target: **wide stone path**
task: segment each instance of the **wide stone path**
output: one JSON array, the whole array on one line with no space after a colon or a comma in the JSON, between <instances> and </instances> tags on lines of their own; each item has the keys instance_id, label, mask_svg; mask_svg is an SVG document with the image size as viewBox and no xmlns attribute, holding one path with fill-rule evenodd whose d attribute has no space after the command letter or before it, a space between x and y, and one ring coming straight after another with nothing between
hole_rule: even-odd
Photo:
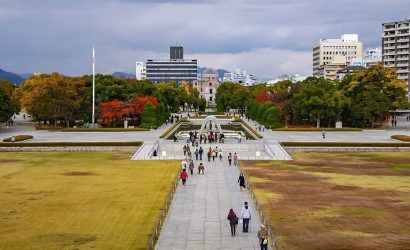
<instances>
[{"instance_id":1,"label":"wide stone path","mask_svg":"<svg viewBox=\"0 0 410 250\"><path fill-rule=\"evenodd\" d=\"M225 156L223 160L215 159L215 162L202 161L205 167L205 174L198 175L197 168L199 161L195 161L195 168L194 175L190 175L186 187L181 184L178 187L156 247L156 249L225 249L260 249L256 235L260 227L260 223L257 217L249 196L246 190L244 192L240 192L237 180L239 176L239 170L235 165L229 166L226 157L229 152L223 152ZM227 216L230 208L233 208L238 217L240 217L240 210L246 200L251 204L252 216L249 233L242 233L242 224L239 224L237 230L237 236L231 237L229 222Z\"/></svg>"}]
</instances>

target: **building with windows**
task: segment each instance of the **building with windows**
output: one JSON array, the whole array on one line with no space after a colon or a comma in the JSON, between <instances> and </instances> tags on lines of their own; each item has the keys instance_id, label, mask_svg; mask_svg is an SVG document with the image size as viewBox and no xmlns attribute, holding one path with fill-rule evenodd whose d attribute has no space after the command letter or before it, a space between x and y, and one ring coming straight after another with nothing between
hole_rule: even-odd
<instances>
[{"instance_id":1,"label":"building with windows","mask_svg":"<svg viewBox=\"0 0 410 250\"><path fill-rule=\"evenodd\" d=\"M184 59L183 50L183 46L170 46L170 59L159 59L161 60L148 59L146 62L146 79L148 79L155 83L165 82L169 82L173 81L179 83L185 82L192 83L197 80L197 59Z\"/></svg>"},{"instance_id":2,"label":"building with windows","mask_svg":"<svg viewBox=\"0 0 410 250\"><path fill-rule=\"evenodd\" d=\"M141 80L146 79L146 68L144 66L144 62L136 62L136 78L137 80Z\"/></svg>"},{"instance_id":3,"label":"building with windows","mask_svg":"<svg viewBox=\"0 0 410 250\"><path fill-rule=\"evenodd\" d=\"M220 84L219 81L219 76L218 72L214 69L210 68L206 68L202 74L201 79L196 82L195 81L192 85L193 88L197 89L200 94L201 97L205 99L207 103L207 107L213 108L216 107L215 97L216 95L217 90Z\"/></svg>"},{"instance_id":4,"label":"building with windows","mask_svg":"<svg viewBox=\"0 0 410 250\"><path fill-rule=\"evenodd\" d=\"M241 70L237 68L234 72L229 72L224 74L223 81L224 82L229 82L240 83L244 85L245 86L251 86L260 82L252 75L246 73L248 72L244 71L241 71Z\"/></svg>"},{"instance_id":5,"label":"building with windows","mask_svg":"<svg viewBox=\"0 0 410 250\"><path fill-rule=\"evenodd\" d=\"M382 62L382 51L380 48L376 48L374 49L367 49L364 53L364 57L360 58L354 58L349 61L349 65L352 66L356 66L369 67L371 66Z\"/></svg>"},{"instance_id":6,"label":"building with windows","mask_svg":"<svg viewBox=\"0 0 410 250\"><path fill-rule=\"evenodd\" d=\"M333 72L336 73L339 69L338 68L343 60L340 58L343 57L345 62L345 64L354 58L359 58L363 57L363 44L359 40L357 34L345 34L341 36L341 39L321 39L313 48L313 75L317 77L327 77L323 74L326 73L326 68L332 71L337 70ZM336 74L333 76L336 77ZM347 65L343 66L346 67ZM334 74L327 74L332 75Z\"/></svg>"},{"instance_id":7,"label":"building with windows","mask_svg":"<svg viewBox=\"0 0 410 250\"><path fill-rule=\"evenodd\" d=\"M410 54L410 50L409 46L410 42L410 18L405 20L401 21L386 23L382 24L382 58L384 66L390 68L395 68L397 71L397 75L399 79L403 79L407 82L408 92L408 97L410 100L410 86L409 79L410 59L409 61Z\"/></svg>"}]
</instances>

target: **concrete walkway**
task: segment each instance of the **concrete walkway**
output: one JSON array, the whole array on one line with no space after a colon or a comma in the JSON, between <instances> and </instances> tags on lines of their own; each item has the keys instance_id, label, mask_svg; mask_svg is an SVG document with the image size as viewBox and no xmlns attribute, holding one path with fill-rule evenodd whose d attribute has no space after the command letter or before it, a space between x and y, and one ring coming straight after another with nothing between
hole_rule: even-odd
<instances>
[{"instance_id":1,"label":"concrete walkway","mask_svg":"<svg viewBox=\"0 0 410 250\"><path fill-rule=\"evenodd\" d=\"M233 208L239 218L244 201L252 202L247 191L240 192L238 183L239 171L235 165L229 166L226 158L227 152L224 152L225 156L223 160L215 159L215 162L202 161L205 167L205 174L198 175L196 168L200 161L195 161L195 168L194 175L190 176L187 182L187 186L179 185L178 187L156 247L161 250L178 249L260 249L258 244L257 233L260 227L260 223L255 212L254 208L251 203L252 215L249 233L242 233L242 224L239 224L237 230L237 236L232 237L230 231L230 226L227 217L229 209Z\"/></svg>"}]
</instances>

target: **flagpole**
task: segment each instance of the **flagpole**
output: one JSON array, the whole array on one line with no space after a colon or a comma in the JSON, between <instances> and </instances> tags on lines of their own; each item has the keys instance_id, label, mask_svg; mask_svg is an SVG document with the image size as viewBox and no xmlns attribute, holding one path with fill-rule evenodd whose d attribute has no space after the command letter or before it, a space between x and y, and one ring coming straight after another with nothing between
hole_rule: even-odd
<instances>
[{"instance_id":1,"label":"flagpole","mask_svg":"<svg viewBox=\"0 0 410 250\"><path fill-rule=\"evenodd\" d=\"M93 75L92 92L92 126L94 129L95 125L95 50L93 45L93 68Z\"/></svg>"}]
</instances>

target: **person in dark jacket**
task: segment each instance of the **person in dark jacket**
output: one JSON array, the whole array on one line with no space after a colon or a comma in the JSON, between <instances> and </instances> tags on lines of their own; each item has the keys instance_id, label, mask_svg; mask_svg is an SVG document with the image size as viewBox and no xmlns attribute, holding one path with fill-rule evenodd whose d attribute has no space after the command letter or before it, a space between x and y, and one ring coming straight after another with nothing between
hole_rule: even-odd
<instances>
[{"instance_id":1,"label":"person in dark jacket","mask_svg":"<svg viewBox=\"0 0 410 250\"><path fill-rule=\"evenodd\" d=\"M238 181L240 188L241 193L243 190L244 187L245 189L245 179L243 173L241 173L238 179Z\"/></svg>"},{"instance_id":2,"label":"person in dark jacket","mask_svg":"<svg viewBox=\"0 0 410 250\"><path fill-rule=\"evenodd\" d=\"M229 221L230 222L231 234L232 237L236 235L236 227L238 223L238 218L233 210L234 209L230 209L229 213L227 217L227 218Z\"/></svg>"}]
</instances>

